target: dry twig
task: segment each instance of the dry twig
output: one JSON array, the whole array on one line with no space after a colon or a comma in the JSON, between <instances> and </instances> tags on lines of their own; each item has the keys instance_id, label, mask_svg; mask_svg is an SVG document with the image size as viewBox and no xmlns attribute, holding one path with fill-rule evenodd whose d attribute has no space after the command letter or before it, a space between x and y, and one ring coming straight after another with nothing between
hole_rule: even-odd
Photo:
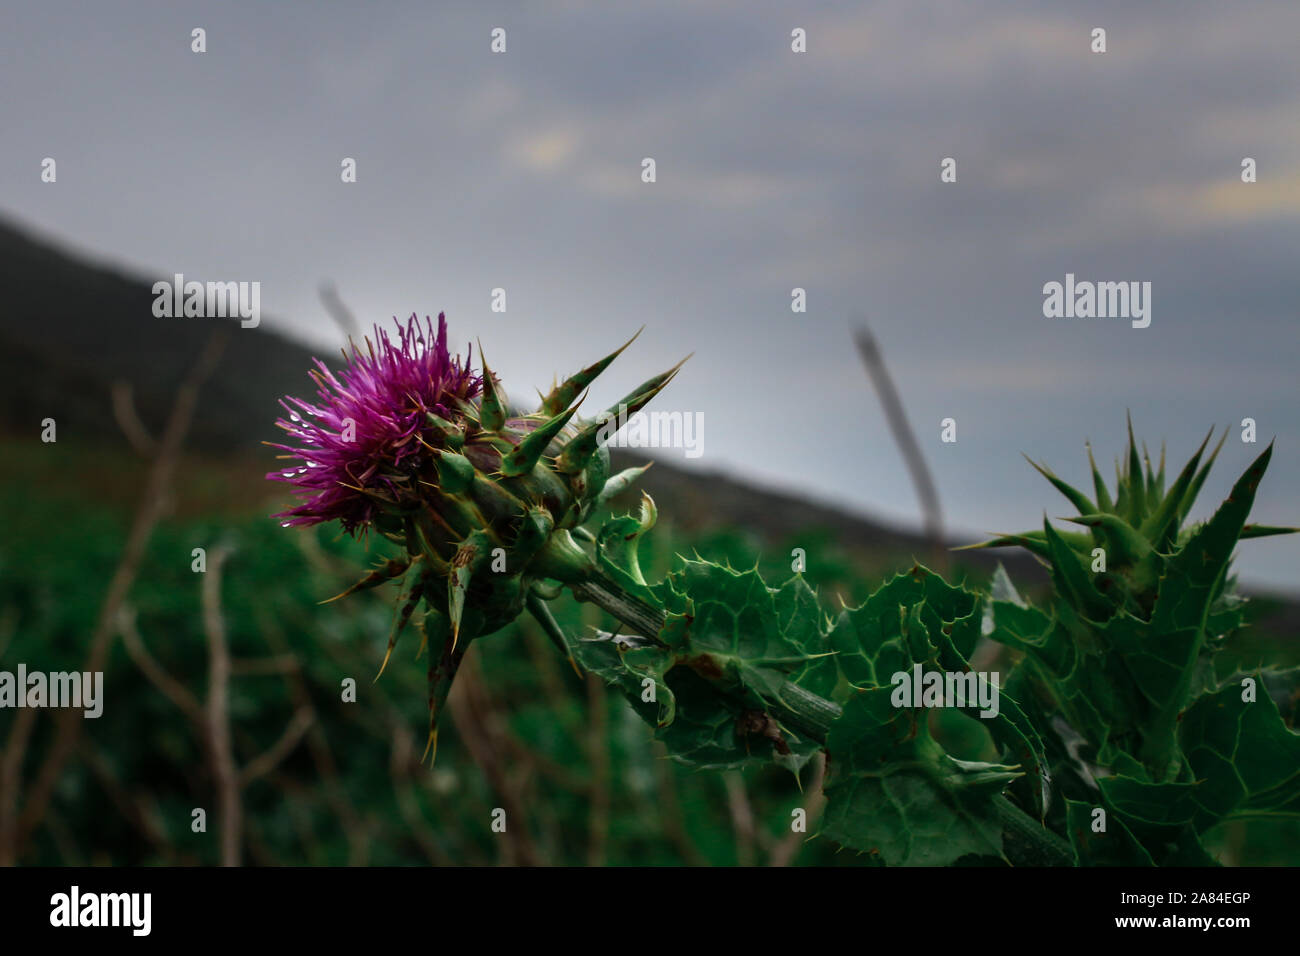
<instances>
[{"instance_id":1,"label":"dry twig","mask_svg":"<svg viewBox=\"0 0 1300 956\"><path fill-rule=\"evenodd\" d=\"M926 462L907 417L899 394L885 363L875 338L864 322L855 333L855 341L868 375L876 389L889 425L916 488L922 509L925 533L931 543L933 568L941 573L946 572L950 560L944 542L942 517L938 494Z\"/></svg>"},{"instance_id":2,"label":"dry twig","mask_svg":"<svg viewBox=\"0 0 1300 956\"><path fill-rule=\"evenodd\" d=\"M133 584L153 529L160 518L183 441L192 420L200 387L214 371L228 341L230 330L222 328L212 334L191 371L179 388L156 455L147 477L140 504L132 524L122 556L113 575L93 629L86 660L81 670L94 673L104 671L119 611ZM76 748L83 721L80 713L73 708L56 713L53 740L31 786L16 825L10 832L0 833L0 862L17 860L22 848L43 819L67 759ZM21 782L16 778L9 782L16 790Z\"/></svg>"},{"instance_id":3,"label":"dry twig","mask_svg":"<svg viewBox=\"0 0 1300 956\"><path fill-rule=\"evenodd\" d=\"M804 809L806 814L806 827L809 832L815 831L816 824L826 804L826 799L822 791L825 773L825 755L818 753L815 758L815 767L812 781L805 791ZM809 838L808 833L801 833L792 830L780 840L769 857L769 866L780 867L789 865Z\"/></svg>"}]
</instances>

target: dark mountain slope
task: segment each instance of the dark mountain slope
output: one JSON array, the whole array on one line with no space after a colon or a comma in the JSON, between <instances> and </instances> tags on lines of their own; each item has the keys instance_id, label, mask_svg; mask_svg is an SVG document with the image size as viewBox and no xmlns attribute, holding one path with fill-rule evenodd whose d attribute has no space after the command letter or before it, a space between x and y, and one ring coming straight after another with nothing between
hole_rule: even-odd
<instances>
[{"instance_id":1,"label":"dark mountain slope","mask_svg":"<svg viewBox=\"0 0 1300 956\"><path fill-rule=\"evenodd\" d=\"M155 436L160 433L176 390L219 322L230 326L229 341L214 375L204 387L187 447L205 455L232 453L269 468L270 452L258 444L279 434L272 424L285 388L300 386L313 354L307 349L260 328L242 329L235 320L203 318L158 318L153 315L152 282L169 276L142 278L99 267L0 221L0 282L4 305L0 315L0 423L11 433L38 435L42 418L57 420L59 443L120 443L122 434L112 412L111 387L116 380L130 383L141 420ZM728 477L656 464L641 482L685 527L703 530L742 528L769 542L783 543L810 529L823 529L825 538L876 563L883 557L925 559L930 547L922 537L786 494L759 489ZM974 553L962 561L975 569L990 570L999 557L1013 570L1039 579L1037 566L1022 554ZM642 464L648 456L616 453L616 464ZM257 467L239 469L253 477Z\"/></svg>"},{"instance_id":2,"label":"dark mountain slope","mask_svg":"<svg viewBox=\"0 0 1300 956\"><path fill-rule=\"evenodd\" d=\"M37 429L40 419L53 416L58 423L60 440L119 434L109 401L112 381L130 381L141 420L157 433L169 410L174 392L218 324L230 326L232 333L218 368L208 387L191 435L191 446L224 451L273 437L272 415L286 382L299 383L311 357L309 351L260 328L242 329L235 320L203 318L158 318L153 315L152 282L85 263L0 221L0 284L4 300L0 315L0 412L9 429Z\"/></svg>"}]
</instances>

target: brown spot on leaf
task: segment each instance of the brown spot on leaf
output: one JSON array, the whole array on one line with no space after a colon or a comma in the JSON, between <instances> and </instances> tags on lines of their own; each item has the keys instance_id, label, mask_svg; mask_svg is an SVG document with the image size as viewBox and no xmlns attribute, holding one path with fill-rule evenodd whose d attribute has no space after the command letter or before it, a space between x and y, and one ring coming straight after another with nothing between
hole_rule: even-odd
<instances>
[{"instance_id":1,"label":"brown spot on leaf","mask_svg":"<svg viewBox=\"0 0 1300 956\"><path fill-rule=\"evenodd\" d=\"M708 654L698 654L687 658L683 661L688 667L707 680L721 680L724 676L724 671L715 658Z\"/></svg>"},{"instance_id":2,"label":"brown spot on leaf","mask_svg":"<svg viewBox=\"0 0 1300 956\"><path fill-rule=\"evenodd\" d=\"M791 752L775 721L765 712L757 710L747 710L741 714L737 721L737 734L743 737L759 736L771 742L777 753L783 756L788 756Z\"/></svg>"}]
</instances>

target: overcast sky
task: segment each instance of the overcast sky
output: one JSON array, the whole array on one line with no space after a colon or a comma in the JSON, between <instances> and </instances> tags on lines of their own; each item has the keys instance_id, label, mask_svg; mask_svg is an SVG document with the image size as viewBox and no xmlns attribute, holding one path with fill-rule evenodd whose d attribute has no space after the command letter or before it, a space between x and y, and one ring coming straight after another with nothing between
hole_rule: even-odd
<instances>
[{"instance_id":1,"label":"overcast sky","mask_svg":"<svg viewBox=\"0 0 1300 956\"><path fill-rule=\"evenodd\" d=\"M1254 516L1268 523L1300 524L1300 444L1296 376L1300 328L1300 3L1278 2L1022 3L489 2L41 3L0 13L0 211L48 238L146 278L261 281L265 325L333 352L340 337L316 296L326 278L366 322L446 310L458 343L481 339L493 367L520 398L646 329L588 399L595 410L693 350L694 357L656 406L704 414L704 455L690 462L676 449L653 456L784 487L905 525L918 522L916 497L849 339L860 318L874 328L935 473L949 526L961 533L1029 528L1068 509L1018 453L1047 461L1069 480L1086 481L1085 437L1106 464L1121 450L1127 408L1139 432L1182 463L1211 424L1237 423L1198 512L1201 517L1273 435L1279 443ZM1151 282L1151 326L1137 330L1125 319L1044 318L1044 283L1077 279ZM1251 583L1300 589L1300 541L1246 542L1237 566ZM1258 421L1259 445L1238 440L1243 417ZM40 161L56 158L58 183L40 183ZM957 419L957 443L940 443L942 418ZM807 289L807 313L791 313L791 288ZM357 160L357 183L340 182L342 158ZM1257 160L1258 183L1241 182L1242 158ZM944 157L957 159L957 182L939 181ZM206 29L207 53L190 52L193 28ZM492 28L506 29L506 53L490 52ZM506 288L507 313L490 311L494 287ZM1093 27L1106 29L1106 53L1091 53ZM792 29L806 29L807 53L791 51ZM642 158L655 159L657 182L641 182Z\"/></svg>"}]
</instances>

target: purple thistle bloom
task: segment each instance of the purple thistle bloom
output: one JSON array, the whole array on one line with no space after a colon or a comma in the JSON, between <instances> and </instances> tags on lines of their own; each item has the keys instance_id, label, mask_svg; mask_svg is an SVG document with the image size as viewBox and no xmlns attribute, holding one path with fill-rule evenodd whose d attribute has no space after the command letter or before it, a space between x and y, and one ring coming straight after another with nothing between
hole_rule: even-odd
<instances>
[{"instance_id":1,"label":"purple thistle bloom","mask_svg":"<svg viewBox=\"0 0 1300 956\"><path fill-rule=\"evenodd\" d=\"M350 534L369 525L380 506L409 499L415 490L428 412L449 420L462 417L456 400L467 400L479 394L483 382L459 358L448 354L445 315L440 312L436 337L427 316L423 328L414 313L405 325L395 319L400 339L395 345L377 325L374 329L377 346L367 338L365 354L354 344L338 377L317 358L311 374L318 386L316 403L290 397L280 402L289 415L275 423L301 446L272 445L291 454L282 456L299 462L267 475L267 479L289 483L307 500L293 509L275 515L287 527L339 520Z\"/></svg>"}]
</instances>

